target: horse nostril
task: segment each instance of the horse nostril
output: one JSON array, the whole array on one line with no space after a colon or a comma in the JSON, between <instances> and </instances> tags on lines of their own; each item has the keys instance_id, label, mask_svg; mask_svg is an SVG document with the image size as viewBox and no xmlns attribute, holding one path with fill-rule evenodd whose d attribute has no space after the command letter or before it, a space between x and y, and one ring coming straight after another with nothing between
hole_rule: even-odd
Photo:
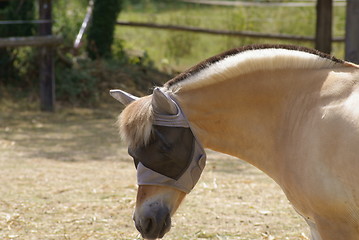
<instances>
[{"instance_id":1,"label":"horse nostril","mask_svg":"<svg viewBox=\"0 0 359 240\"><path fill-rule=\"evenodd\" d=\"M170 230L171 226L171 218L169 212L166 216L161 229L159 235L160 239L161 238Z\"/></svg>"},{"instance_id":2,"label":"horse nostril","mask_svg":"<svg viewBox=\"0 0 359 240\"><path fill-rule=\"evenodd\" d=\"M138 215L134 218L135 222L135 225L137 229L141 234L143 238L148 239L154 239L161 238L170 230L171 226L171 219L169 211L167 208L159 208L157 209L150 209L152 210L145 213L144 212L142 217L138 217Z\"/></svg>"},{"instance_id":3,"label":"horse nostril","mask_svg":"<svg viewBox=\"0 0 359 240\"><path fill-rule=\"evenodd\" d=\"M152 218L148 218L146 219L145 219L143 223L142 228L146 234L150 233L153 229L154 222Z\"/></svg>"}]
</instances>

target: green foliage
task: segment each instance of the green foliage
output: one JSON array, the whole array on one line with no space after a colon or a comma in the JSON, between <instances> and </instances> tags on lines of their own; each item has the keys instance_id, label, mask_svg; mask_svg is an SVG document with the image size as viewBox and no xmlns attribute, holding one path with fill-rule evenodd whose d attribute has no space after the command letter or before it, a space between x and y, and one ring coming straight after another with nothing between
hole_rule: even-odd
<instances>
[{"instance_id":1,"label":"green foliage","mask_svg":"<svg viewBox=\"0 0 359 240\"><path fill-rule=\"evenodd\" d=\"M238 7L207 6L170 0L96 0L92 24L87 33L87 38L82 41L88 47L73 51L72 46L84 18L89 0L55 0L53 4L53 33L63 37L65 43L55 49L56 72L56 90L57 100L64 104L92 106L105 99L112 100L108 95L108 88L126 88L139 95L155 85L160 85L170 77L158 71L174 74L206 58L233 47L255 43L283 43L303 45L313 47L312 43L294 43L296 42L212 35L152 29L128 27L114 27L117 16L121 9L120 19L129 21L152 22L163 24L184 25L212 29L274 33L313 36L315 28L315 8L286 8ZM6 88L14 91L10 96L16 93L29 94L33 100L38 94L38 57L36 48L25 47L13 49L0 49L0 89ZM0 1L0 19L16 20L37 19L36 0L12 0L10 1ZM36 27L29 25L0 26L0 37L7 35L16 36L36 35ZM334 7L333 26L334 36L343 36L345 27L345 7ZM334 54L343 57L343 43L333 43Z\"/></svg>"},{"instance_id":2,"label":"green foliage","mask_svg":"<svg viewBox=\"0 0 359 240\"><path fill-rule=\"evenodd\" d=\"M1 3L0 8L0 20L34 20L35 8L35 0L25 0L27 1L19 0L12 0L10 1L6 1ZM27 24L20 24L2 25L0 29L0 37L28 36L33 35L35 29L33 24Z\"/></svg>"},{"instance_id":3,"label":"green foliage","mask_svg":"<svg viewBox=\"0 0 359 240\"><path fill-rule=\"evenodd\" d=\"M27 80L26 82L27 77L23 70L26 69L31 68L28 63L35 57L32 50L24 49L0 48L0 84L11 87L19 87L23 88L29 86ZM0 2L0 20L33 20L35 12L34 0L29 0L25 1L19 0L13 0L11 1ZM0 30L0 37L7 37L28 36L33 35L35 28L33 24L11 24L9 25L1 25Z\"/></svg>"},{"instance_id":4,"label":"green foliage","mask_svg":"<svg viewBox=\"0 0 359 240\"><path fill-rule=\"evenodd\" d=\"M111 46L113 42L113 36L115 25L117 18L118 14L121 9L121 0L95 0L94 5L92 19L92 23L88 30L87 41L87 48L88 54L91 59L103 58L107 58L111 56Z\"/></svg>"},{"instance_id":5,"label":"green foliage","mask_svg":"<svg viewBox=\"0 0 359 240\"><path fill-rule=\"evenodd\" d=\"M79 104L90 106L94 104L98 99L98 89L97 87L98 79L91 76L90 69L86 63L81 63L76 67L72 68L56 67L56 92L57 100L63 102L68 102L74 105Z\"/></svg>"},{"instance_id":6,"label":"green foliage","mask_svg":"<svg viewBox=\"0 0 359 240\"><path fill-rule=\"evenodd\" d=\"M153 62L146 52L137 52L133 53L125 52L123 48L123 41L120 39L115 41L111 44L113 37L109 32L114 30L114 23L110 29L106 24L109 19L103 16L111 15L108 11L113 10L114 6L110 1L94 1L105 13L94 9L92 26L87 34L88 36L87 42L92 42L91 37L99 37L100 50L96 47L92 53L94 58L102 57L94 60L89 59L85 53L81 49L74 54L72 47L73 42L80 27L86 11L87 2L77 0L68 3L64 0L58 0L55 6L56 23L54 27L55 31L61 33L65 39L65 43L57 49L58 55L56 62L56 100L62 104L69 104L79 106L95 106L103 99L112 99L108 97L108 90L122 85L134 90L140 89L144 91L150 88L155 84L160 84L156 79L168 79L167 75L161 74L152 68ZM98 54L104 49L102 44L106 45L106 54ZM149 76L155 76L153 81L149 80ZM112 24L116 20L112 14ZM100 31L95 30L94 26L98 26ZM93 46L93 41L92 44L88 44L88 48ZM74 9L81 9L81 11L74 11ZM110 10L108 6L112 6Z\"/></svg>"},{"instance_id":7,"label":"green foliage","mask_svg":"<svg viewBox=\"0 0 359 240\"><path fill-rule=\"evenodd\" d=\"M72 1L64 0L57 0L53 2L53 18L55 21L53 25L53 35L60 35L64 38L64 43L61 47L66 49L68 48L72 48L75 39L77 34L78 33L85 15L86 13L86 8L89 0L70 0Z\"/></svg>"},{"instance_id":8,"label":"green foliage","mask_svg":"<svg viewBox=\"0 0 359 240\"><path fill-rule=\"evenodd\" d=\"M178 64L179 59L184 58L191 55L198 37L198 35L191 33L175 32L167 38L165 42L166 50L165 54L167 58L171 58L177 60L176 63ZM173 14L170 18L171 24L176 25L181 25L188 26L186 25L196 24L196 20L182 15L183 14Z\"/></svg>"},{"instance_id":9,"label":"green foliage","mask_svg":"<svg viewBox=\"0 0 359 240\"><path fill-rule=\"evenodd\" d=\"M156 85L161 85L170 78L168 75L162 73L151 67L153 63L145 52L141 55L134 55L119 59L102 59L96 60L84 59L76 61L71 67L59 61L56 64L56 97L58 102L67 105L92 107L97 105L105 99L113 100L108 95L108 89L121 87L135 91L139 95Z\"/></svg>"},{"instance_id":10,"label":"green foliage","mask_svg":"<svg viewBox=\"0 0 359 240\"><path fill-rule=\"evenodd\" d=\"M124 21L151 22L163 24L183 25L211 29L241 31L251 31L255 32L311 36L315 36L315 7L244 7L210 6L174 1L170 3L166 0L137 0L136 3L127 2L119 18ZM298 42L279 40L202 34L144 28L129 27L121 26L116 30L116 39L123 39L125 49L141 49L147 51L155 63L156 67L164 71L171 72L170 67L173 72L181 71L206 58L235 47L256 43L261 44L265 43L278 44L294 44L309 47L315 47L312 42ZM345 7L335 5L333 19L333 36L343 36L345 27ZM333 54L340 58L343 58L343 43L333 44Z\"/></svg>"}]
</instances>

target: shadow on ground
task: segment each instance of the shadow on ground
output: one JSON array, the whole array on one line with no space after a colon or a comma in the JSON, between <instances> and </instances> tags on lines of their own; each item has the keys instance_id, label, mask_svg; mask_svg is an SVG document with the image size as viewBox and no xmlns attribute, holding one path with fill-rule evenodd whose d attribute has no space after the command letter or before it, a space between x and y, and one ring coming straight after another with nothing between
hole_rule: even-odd
<instances>
[{"instance_id":1,"label":"shadow on ground","mask_svg":"<svg viewBox=\"0 0 359 240\"><path fill-rule=\"evenodd\" d=\"M117 111L112 108L111 110L101 109L80 109L78 108L54 113L46 113L35 111L11 112L13 111L2 112L0 116L0 138L3 143L9 143L25 154L27 158L44 158L59 161L79 161L108 160L113 159L115 155L119 156L118 152L122 143L120 139L115 124L117 116L120 111L119 107Z\"/></svg>"}]
</instances>

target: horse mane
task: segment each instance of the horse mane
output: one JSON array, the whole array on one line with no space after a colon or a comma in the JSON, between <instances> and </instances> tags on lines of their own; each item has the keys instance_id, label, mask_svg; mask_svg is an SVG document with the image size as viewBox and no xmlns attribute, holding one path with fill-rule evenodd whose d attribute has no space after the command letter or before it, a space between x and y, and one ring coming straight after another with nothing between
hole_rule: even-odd
<instances>
[{"instance_id":1,"label":"horse mane","mask_svg":"<svg viewBox=\"0 0 359 240\"><path fill-rule=\"evenodd\" d=\"M150 139L152 131L153 114L152 109L152 96L146 96L133 102L126 107L119 116L117 122L119 129L121 137L129 146L131 148L142 146L147 144Z\"/></svg>"},{"instance_id":2,"label":"horse mane","mask_svg":"<svg viewBox=\"0 0 359 240\"><path fill-rule=\"evenodd\" d=\"M265 70L271 70L285 68L305 69L322 68L329 68L338 65L342 66L346 62L318 51L302 47L286 45L251 45L249 46L233 49L208 59L198 64L167 82L164 86L167 90L175 92L180 89L198 87L227 79L229 77L238 76L252 71ZM128 105L120 115L117 122L122 139L126 141L131 148L146 145L150 139L152 131L153 114L151 102L153 96L146 96L135 101Z\"/></svg>"},{"instance_id":3,"label":"horse mane","mask_svg":"<svg viewBox=\"0 0 359 240\"><path fill-rule=\"evenodd\" d=\"M233 49L212 57L203 61L165 83L164 87L172 91L176 91L180 89L188 87L193 88L199 87L203 85L209 85L213 80L217 82L228 78L232 76L237 76L255 71L265 70L288 69L305 69L328 68L343 64L346 62L332 56L313 49L291 45L271 45L265 44L263 45L251 45Z\"/></svg>"}]
</instances>

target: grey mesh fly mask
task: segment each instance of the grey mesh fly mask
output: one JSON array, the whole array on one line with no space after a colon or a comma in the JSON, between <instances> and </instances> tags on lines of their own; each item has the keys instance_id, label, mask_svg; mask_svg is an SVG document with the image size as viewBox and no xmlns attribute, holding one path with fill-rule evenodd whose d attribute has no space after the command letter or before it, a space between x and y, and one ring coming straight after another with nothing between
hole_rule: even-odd
<instances>
[{"instance_id":1,"label":"grey mesh fly mask","mask_svg":"<svg viewBox=\"0 0 359 240\"><path fill-rule=\"evenodd\" d=\"M166 114L158 113L153 105L153 110L154 117L151 138L147 145L134 148L129 148L128 152L133 157L137 171L137 180L139 185L156 185L173 187L184 192L189 193L198 181L205 166L206 156L205 151L194 135L187 120L178 104L175 101L168 93L163 92L160 88L156 88L153 93L153 97L161 97L177 108L177 114ZM111 95L115 97L112 93L117 90L112 90Z\"/></svg>"}]
</instances>

